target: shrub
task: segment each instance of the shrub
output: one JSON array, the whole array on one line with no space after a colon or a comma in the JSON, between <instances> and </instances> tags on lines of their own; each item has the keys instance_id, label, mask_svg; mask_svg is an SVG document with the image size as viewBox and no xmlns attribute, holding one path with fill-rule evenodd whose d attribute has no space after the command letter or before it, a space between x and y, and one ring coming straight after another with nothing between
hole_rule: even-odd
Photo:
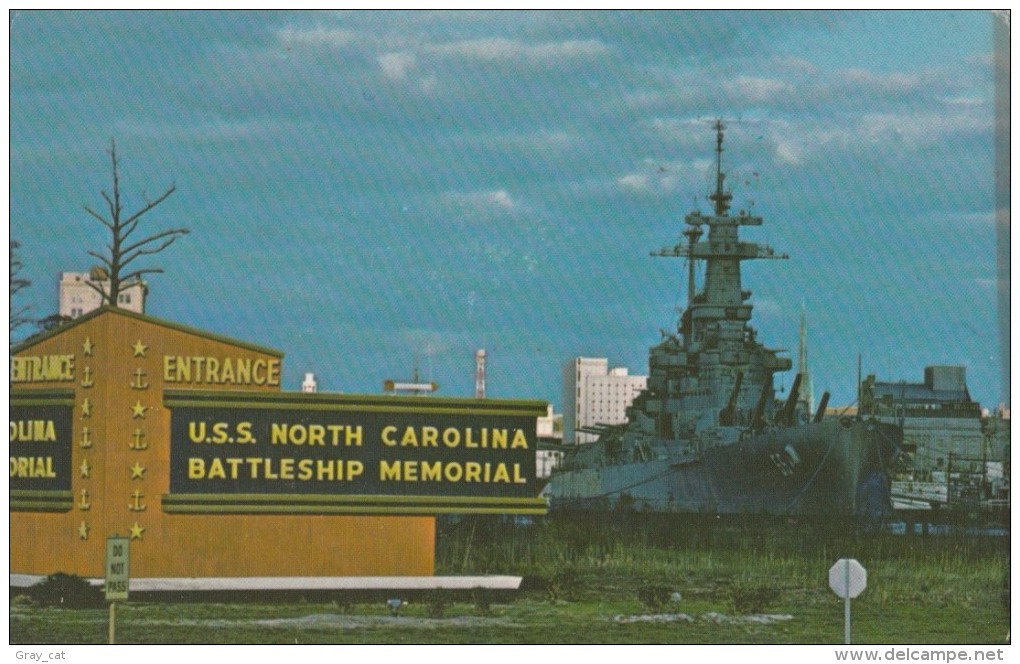
<instances>
[{"instance_id":1,"label":"shrub","mask_svg":"<svg viewBox=\"0 0 1020 664\"><path fill-rule=\"evenodd\" d=\"M562 600L571 601L575 600L581 585L581 578L579 573L574 567L564 567L558 569L550 576L547 588L552 601Z\"/></svg>"},{"instance_id":2,"label":"shrub","mask_svg":"<svg viewBox=\"0 0 1020 664\"><path fill-rule=\"evenodd\" d=\"M731 589L731 598L734 612L738 614L754 614L763 613L778 600L782 593L779 587L763 582L738 582Z\"/></svg>"},{"instance_id":3,"label":"shrub","mask_svg":"<svg viewBox=\"0 0 1020 664\"><path fill-rule=\"evenodd\" d=\"M449 605L449 599L446 593L441 589L434 589L428 593L425 599L426 608L428 617L433 618L443 618Z\"/></svg>"},{"instance_id":4,"label":"shrub","mask_svg":"<svg viewBox=\"0 0 1020 664\"><path fill-rule=\"evenodd\" d=\"M490 590L481 587L477 587L472 590L472 597L476 612L481 615L489 615L491 607L491 598L492 594Z\"/></svg>"},{"instance_id":5,"label":"shrub","mask_svg":"<svg viewBox=\"0 0 1020 664\"><path fill-rule=\"evenodd\" d=\"M49 576L29 589L29 595L34 602L43 606L55 606L65 608L93 608L102 607L104 603L104 595L101 589L90 584L86 579L76 576L58 572Z\"/></svg>"},{"instance_id":6,"label":"shrub","mask_svg":"<svg viewBox=\"0 0 1020 664\"><path fill-rule=\"evenodd\" d=\"M638 598L648 611L660 612L666 605L672 594L668 587L656 585L643 585L638 590Z\"/></svg>"}]
</instances>

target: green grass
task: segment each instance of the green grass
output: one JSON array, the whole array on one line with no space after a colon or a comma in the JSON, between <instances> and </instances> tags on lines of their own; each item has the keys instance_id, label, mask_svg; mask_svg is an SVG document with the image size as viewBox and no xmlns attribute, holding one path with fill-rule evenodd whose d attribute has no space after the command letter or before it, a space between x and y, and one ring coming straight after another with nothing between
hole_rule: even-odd
<instances>
[{"instance_id":1,"label":"green grass","mask_svg":"<svg viewBox=\"0 0 1020 664\"><path fill-rule=\"evenodd\" d=\"M843 603L827 587L827 570L840 556L856 557L868 570L868 589L852 604L853 640L855 644L1006 644L1010 616L1004 582L1008 573L1008 538L987 538L858 536L845 529L794 524L765 529L636 518L609 527L592 522L547 520L528 527L515 527L492 518L476 518L441 527L438 537L437 575L500 573L525 576L524 589L511 600L472 601L470 596L454 596L438 618L430 616L428 596L404 606L398 617L391 616L381 600L345 605L332 603L124 604L118 610L118 643L283 643L492 644L559 643L840 644L843 638ZM54 609L13 601L10 616L10 643L104 643L108 635L106 609ZM775 596L766 613L791 615L792 619L770 624L711 622L705 615L721 613L734 618L734 591L741 588L764 588ZM655 585L681 594L680 602L667 601L660 614L688 614L694 622L623 622L616 618L649 615L641 590Z\"/></svg>"}]
</instances>

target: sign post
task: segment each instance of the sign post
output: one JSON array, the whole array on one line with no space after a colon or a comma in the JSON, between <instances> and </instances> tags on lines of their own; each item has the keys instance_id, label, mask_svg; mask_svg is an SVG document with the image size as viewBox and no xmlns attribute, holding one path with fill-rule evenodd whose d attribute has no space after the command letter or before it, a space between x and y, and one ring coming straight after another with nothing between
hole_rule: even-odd
<instances>
[{"instance_id":1,"label":"sign post","mask_svg":"<svg viewBox=\"0 0 1020 664\"><path fill-rule=\"evenodd\" d=\"M844 600L845 644L850 644L850 600L860 595L867 586L867 572L855 559L844 558L839 560L830 568L828 576L830 589Z\"/></svg>"},{"instance_id":2,"label":"sign post","mask_svg":"<svg viewBox=\"0 0 1020 664\"><path fill-rule=\"evenodd\" d=\"M109 632L109 644L115 644L115 626L116 602L128 599L129 577L129 551L130 547L129 538L115 535L107 537L105 565L105 599L110 603Z\"/></svg>"}]
</instances>

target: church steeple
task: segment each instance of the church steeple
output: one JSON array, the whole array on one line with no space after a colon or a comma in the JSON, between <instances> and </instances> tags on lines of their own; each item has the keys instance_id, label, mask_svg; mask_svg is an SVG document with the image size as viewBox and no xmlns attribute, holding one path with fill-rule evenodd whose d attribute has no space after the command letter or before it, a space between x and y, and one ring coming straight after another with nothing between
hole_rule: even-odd
<instances>
[{"instance_id":1,"label":"church steeple","mask_svg":"<svg viewBox=\"0 0 1020 664\"><path fill-rule=\"evenodd\" d=\"M800 333L799 354L797 372L802 375L801 386L799 393L797 408L800 412L804 413L807 418L811 417L814 411L813 391L808 366L807 334L806 329L806 315L804 303L802 301L802 307L800 325Z\"/></svg>"}]
</instances>

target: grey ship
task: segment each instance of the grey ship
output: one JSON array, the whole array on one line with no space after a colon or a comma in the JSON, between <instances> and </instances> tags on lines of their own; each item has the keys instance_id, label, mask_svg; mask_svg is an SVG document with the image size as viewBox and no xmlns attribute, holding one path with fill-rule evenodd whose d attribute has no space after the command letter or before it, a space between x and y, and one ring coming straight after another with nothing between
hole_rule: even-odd
<instances>
[{"instance_id":1,"label":"grey ship","mask_svg":"<svg viewBox=\"0 0 1020 664\"><path fill-rule=\"evenodd\" d=\"M777 400L773 374L790 370L793 363L758 341L751 325L750 291L742 290L740 268L742 260L788 258L765 245L739 240L740 226L760 226L763 218L744 212L729 214L732 194L725 189L722 162L724 126L720 120L716 128L716 171L713 214L689 213L681 242L651 255L687 258L688 301L675 333L664 333L661 342L650 348L648 385L628 409L626 424L596 426L586 430L599 436L594 442L570 447L544 490L552 509L617 509L624 506L644 511L736 515L842 515L880 520L891 509L889 472L902 440L901 427L855 416L824 418L829 395L824 393L815 414L796 408L802 375L797 373L786 400ZM695 261L705 261L704 289L695 292Z\"/></svg>"}]
</instances>

